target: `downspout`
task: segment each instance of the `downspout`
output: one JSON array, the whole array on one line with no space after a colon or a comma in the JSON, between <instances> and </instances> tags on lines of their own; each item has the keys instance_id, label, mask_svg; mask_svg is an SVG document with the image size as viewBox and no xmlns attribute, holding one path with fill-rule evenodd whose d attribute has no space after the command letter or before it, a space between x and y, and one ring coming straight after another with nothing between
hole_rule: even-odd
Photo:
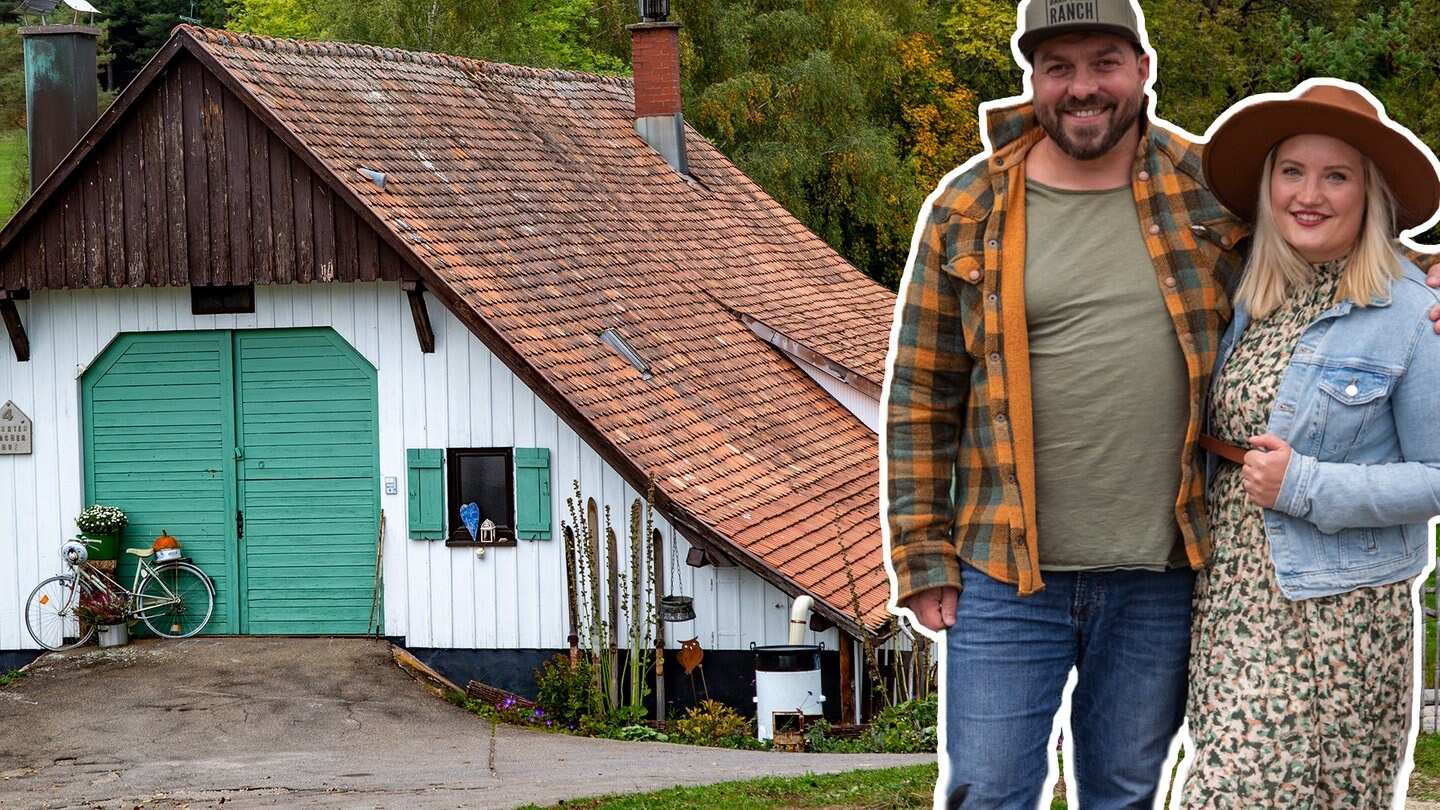
<instances>
[{"instance_id":1,"label":"downspout","mask_svg":"<svg viewBox=\"0 0 1440 810\"><path fill-rule=\"evenodd\" d=\"M807 595L803 595L796 598L792 606L789 630L789 645L799 645L804 643L809 618L814 602L813 598Z\"/></svg>"}]
</instances>

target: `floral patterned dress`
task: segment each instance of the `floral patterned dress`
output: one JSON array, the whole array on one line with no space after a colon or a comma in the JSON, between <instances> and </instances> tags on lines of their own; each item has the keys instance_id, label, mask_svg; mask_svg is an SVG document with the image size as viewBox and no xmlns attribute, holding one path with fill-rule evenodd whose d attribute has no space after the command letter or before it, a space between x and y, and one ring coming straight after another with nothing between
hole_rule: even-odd
<instances>
[{"instance_id":1,"label":"floral patterned dress","mask_svg":"<svg viewBox=\"0 0 1440 810\"><path fill-rule=\"evenodd\" d=\"M1214 555L1211 566L1197 577L1188 713L1195 753L1182 796L1185 808L1284 808L1288 810L1389 807L1406 739L1411 698L1413 621L1409 581L1334 596L1292 601L1280 592L1259 509L1242 489L1240 465L1223 461L1207 492ZM1309 285L1293 291L1283 306L1250 324L1219 378L1210 417L1213 436L1243 447L1250 436L1266 432L1275 393L1301 332L1332 304L1343 261L1316 267Z\"/></svg>"}]
</instances>

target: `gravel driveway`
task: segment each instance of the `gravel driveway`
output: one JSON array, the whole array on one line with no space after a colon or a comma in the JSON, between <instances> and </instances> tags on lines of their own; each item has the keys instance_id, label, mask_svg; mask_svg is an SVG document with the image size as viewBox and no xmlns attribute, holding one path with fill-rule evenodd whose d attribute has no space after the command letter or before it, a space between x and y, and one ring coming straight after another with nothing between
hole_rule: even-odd
<instances>
[{"instance_id":1,"label":"gravel driveway","mask_svg":"<svg viewBox=\"0 0 1440 810\"><path fill-rule=\"evenodd\" d=\"M795 775L903 765L934 760L931 756L786 754L590 739L490 724L431 695L395 665L386 642L357 639L228 637L138 642L108 650L90 648L42 657L12 686L0 691L0 808L209 808L213 807L500 808L621 792L634 792L771 775Z\"/></svg>"}]
</instances>

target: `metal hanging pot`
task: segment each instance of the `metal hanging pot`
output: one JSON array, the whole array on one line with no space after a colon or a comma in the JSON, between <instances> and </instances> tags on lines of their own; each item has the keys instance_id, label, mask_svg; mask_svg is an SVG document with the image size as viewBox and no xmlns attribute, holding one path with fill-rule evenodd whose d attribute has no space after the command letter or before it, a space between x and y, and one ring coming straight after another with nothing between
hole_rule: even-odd
<instances>
[{"instance_id":1,"label":"metal hanging pot","mask_svg":"<svg viewBox=\"0 0 1440 810\"><path fill-rule=\"evenodd\" d=\"M693 598L686 596L663 596L658 599L659 615L662 621L671 622L680 622L694 620L696 616L693 604Z\"/></svg>"}]
</instances>

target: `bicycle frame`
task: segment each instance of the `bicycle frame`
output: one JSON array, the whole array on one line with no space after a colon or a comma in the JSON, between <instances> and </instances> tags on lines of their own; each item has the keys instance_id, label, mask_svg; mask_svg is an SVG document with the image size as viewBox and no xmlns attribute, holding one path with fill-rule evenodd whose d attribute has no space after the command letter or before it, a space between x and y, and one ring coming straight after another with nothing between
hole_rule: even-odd
<instances>
[{"instance_id":1,"label":"bicycle frame","mask_svg":"<svg viewBox=\"0 0 1440 810\"><path fill-rule=\"evenodd\" d=\"M77 579L97 588L125 595L127 604L126 609L127 618L142 618L148 610L167 607L180 601L180 597L172 591L156 573L155 564L143 557L137 557L137 564L130 588L126 589L114 578L103 572L83 564L78 566L67 564ZM141 590L146 581L153 578L165 593L159 597L143 594Z\"/></svg>"},{"instance_id":2,"label":"bicycle frame","mask_svg":"<svg viewBox=\"0 0 1440 810\"><path fill-rule=\"evenodd\" d=\"M129 588L122 587L114 576L66 556L66 572L41 581L26 600L25 625L32 638L44 648L54 650L70 649L86 642L98 626L78 619L75 612L88 594L111 593L123 599L122 616L128 623L143 621L156 635L168 638L188 638L204 629L214 612L215 592L214 581L191 561L185 558L154 563L149 553L137 551L136 568Z\"/></svg>"}]
</instances>

